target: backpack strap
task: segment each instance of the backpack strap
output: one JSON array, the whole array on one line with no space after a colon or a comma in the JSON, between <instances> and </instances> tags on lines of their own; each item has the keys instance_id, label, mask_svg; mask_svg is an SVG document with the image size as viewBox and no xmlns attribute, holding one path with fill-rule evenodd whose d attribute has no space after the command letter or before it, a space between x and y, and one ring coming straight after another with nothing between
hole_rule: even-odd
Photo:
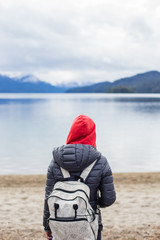
<instances>
[{"instance_id":1,"label":"backpack strap","mask_svg":"<svg viewBox=\"0 0 160 240\"><path fill-rule=\"evenodd\" d=\"M97 161L97 158L96 160L83 170L80 176L83 180L85 182L86 179L90 173L93 167Z\"/></svg>"},{"instance_id":2,"label":"backpack strap","mask_svg":"<svg viewBox=\"0 0 160 240\"><path fill-rule=\"evenodd\" d=\"M85 183L86 178L87 178L91 171L98 159L96 159L96 160L83 170L80 176L80 178L82 178ZM60 167L62 174L64 178L70 178L71 177L69 172L65 169L61 167Z\"/></svg>"},{"instance_id":3,"label":"backpack strap","mask_svg":"<svg viewBox=\"0 0 160 240\"><path fill-rule=\"evenodd\" d=\"M61 167L60 167L62 174L64 178L70 178L70 176L69 172L65 169Z\"/></svg>"}]
</instances>

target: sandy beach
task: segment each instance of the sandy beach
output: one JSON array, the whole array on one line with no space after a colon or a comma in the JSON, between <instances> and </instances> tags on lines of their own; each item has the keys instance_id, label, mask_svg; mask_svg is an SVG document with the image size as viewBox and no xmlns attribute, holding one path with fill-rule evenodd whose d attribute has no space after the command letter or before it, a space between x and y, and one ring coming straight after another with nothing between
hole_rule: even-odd
<instances>
[{"instance_id":1,"label":"sandy beach","mask_svg":"<svg viewBox=\"0 0 160 240\"><path fill-rule=\"evenodd\" d=\"M160 173L123 173L119 174L114 174L114 181L117 194L117 200L111 207L102 209L103 221L104 228L103 233L103 240L111 240L115 239L122 240L140 240L144 239L149 240L156 240L160 239ZM42 224L45 179L44 175L21 175L4 176L0 175L0 240L22 240L20 239L29 240L45 240Z\"/></svg>"}]
</instances>

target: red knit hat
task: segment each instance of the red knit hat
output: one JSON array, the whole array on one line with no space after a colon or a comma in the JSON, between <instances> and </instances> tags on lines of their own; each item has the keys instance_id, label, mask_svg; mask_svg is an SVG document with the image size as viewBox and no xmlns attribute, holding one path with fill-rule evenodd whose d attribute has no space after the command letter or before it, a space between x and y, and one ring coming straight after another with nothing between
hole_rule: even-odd
<instances>
[{"instance_id":1,"label":"red knit hat","mask_svg":"<svg viewBox=\"0 0 160 240\"><path fill-rule=\"evenodd\" d=\"M91 145L96 148L96 130L95 132L96 126L93 120L87 116L83 115L79 115L79 116L75 118L73 122L69 133L67 139L66 144L82 144Z\"/></svg>"}]
</instances>

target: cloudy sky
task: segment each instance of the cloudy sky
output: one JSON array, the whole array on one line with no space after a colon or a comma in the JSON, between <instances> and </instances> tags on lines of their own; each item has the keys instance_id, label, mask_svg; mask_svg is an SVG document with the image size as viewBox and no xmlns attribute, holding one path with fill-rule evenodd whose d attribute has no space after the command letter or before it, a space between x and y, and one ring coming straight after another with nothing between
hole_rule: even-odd
<instances>
[{"instance_id":1,"label":"cloudy sky","mask_svg":"<svg viewBox=\"0 0 160 240\"><path fill-rule=\"evenodd\" d=\"M152 70L160 70L160 0L56 0L0 0L0 73L12 76L16 76L28 74L33 74L42 80L55 84L69 81L72 82L82 83L106 81L112 81L124 77Z\"/></svg>"}]
</instances>

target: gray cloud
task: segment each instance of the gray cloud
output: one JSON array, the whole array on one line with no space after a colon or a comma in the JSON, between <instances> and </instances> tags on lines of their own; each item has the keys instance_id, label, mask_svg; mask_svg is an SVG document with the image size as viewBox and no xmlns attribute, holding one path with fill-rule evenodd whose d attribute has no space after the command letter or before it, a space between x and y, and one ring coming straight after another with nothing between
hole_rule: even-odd
<instances>
[{"instance_id":1,"label":"gray cloud","mask_svg":"<svg viewBox=\"0 0 160 240\"><path fill-rule=\"evenodd\" d=\"M160 70L159 64L160 60L160 32L159 28L160 18L160 5L159 1L153 0L152 3L148 0L143 1L139 0L130 1L126 0L117 1L105 0L97 0L93 1L89 0L76 1L72 0L59 0L52 1L30 0L26 1L20 0L6 0L0 3L0 51L1 55L0 62L0 72L5 72L13 75L18 73L23 74L29 73L34 74L46 81L53 83L65 81L98 81L113 80L140 72L152 70Z\"/></svg>"}]
</instances>

